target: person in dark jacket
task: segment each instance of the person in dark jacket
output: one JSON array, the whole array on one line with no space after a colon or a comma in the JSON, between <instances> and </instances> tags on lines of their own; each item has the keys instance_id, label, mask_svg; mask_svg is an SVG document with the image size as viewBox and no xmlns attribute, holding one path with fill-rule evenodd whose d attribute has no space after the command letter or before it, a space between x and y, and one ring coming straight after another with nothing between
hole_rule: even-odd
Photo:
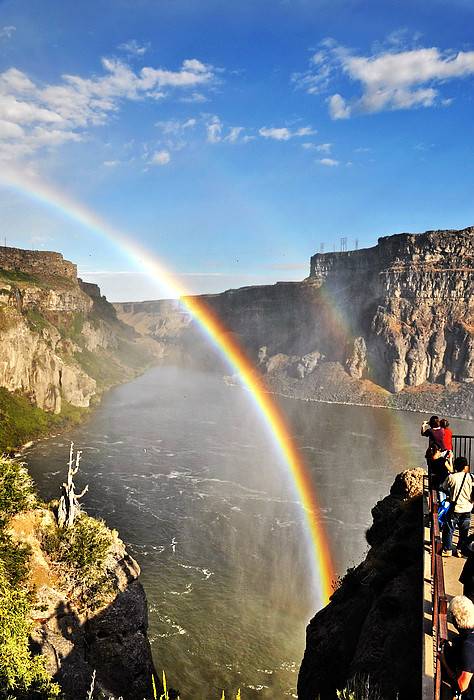
<instances>
[{"instance_id":1,"label":"person in dark jacket","mask_svg":"<svg viewBox=\"0 0 474 700\"><path fill-rule=\"evenodd\" d=\"M474 683L472 679L474 672L474 604L470 599L464 596L456 596L450 601L449 610L458 633L451 645L446 645L442 654L442 661L445 672L453 689L463 694L459 696L464 700L474 700Z\"/></svg>"}]
</instances>

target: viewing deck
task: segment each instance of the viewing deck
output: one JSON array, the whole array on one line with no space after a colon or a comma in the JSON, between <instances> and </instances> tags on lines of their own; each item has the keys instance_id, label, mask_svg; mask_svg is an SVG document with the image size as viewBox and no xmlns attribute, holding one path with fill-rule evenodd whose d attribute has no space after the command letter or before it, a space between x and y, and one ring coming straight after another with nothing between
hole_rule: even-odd
<instances>
[{"instance_id":1,"label":"viewing deck","mask_svg":"<svg viewBox=\"0 0 474 700\"><path fill-rule=\"evenodd\" d=\"M441 678L440 651L445 641L457 633L454 627L447 619L447 607L454 596L463 594L463 586L458 580L466 559L454 556L442 558L441 534L438 524L438 499L436 490L429 491L427 477L424 492L424 569L423 592L423 662L422 695L423 700L451 700L453 696L450 688ZM464 455L471 462L474 451L474 436L453 436L454 442L455 456ZM474 529L474 519L471 514L471 534ZM454 537L453 546L457 545L457 531Z\"/></svg>"}]
</instances>

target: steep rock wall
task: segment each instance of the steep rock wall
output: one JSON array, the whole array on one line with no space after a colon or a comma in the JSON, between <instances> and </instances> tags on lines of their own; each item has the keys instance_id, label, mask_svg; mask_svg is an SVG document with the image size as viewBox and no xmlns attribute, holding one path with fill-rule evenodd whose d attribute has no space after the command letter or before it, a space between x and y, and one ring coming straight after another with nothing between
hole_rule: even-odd
<instances>
[{"instance_id":1,"label":"steep rock wall","mask_svg":"<svg viewBox=\"0 0 474 700\"><path fill-rule=\"evenodd\" d=\"M317 613L307 626L306 647L298 678L298 700L337 700L337 691L350 686L354 678L369 679L375 697L381 697L385 700L411 700L421 696L421 642L423 549L422 544L423 512L422 497L424 469L414 468L397 475L388 496L376 504L372 511L373 523L366 536L370 548L363 563L347 571L327 606Z\"/></svg>"},{"instance_id":2,"label":"steep rock wall","mask_svg":"<svg viewBox=\"0 0 474 700\"><path fill-rule=\"evenodd\" d=\"M474 227L458 231L433 231L422 234L403 234L380 238L375 248L341 253L318 254L311 258L310 276L304 281L238 289L201 297L216 313L265 371L302 379L323 362L339 363L353 380L368 380L393 393L429 383L446 386L453 381L466 385L474 382ZM141 304L117 304L119 316L145 334L159 334L162 341L178 345L192 356L208 356L189 318L167 302L148 302Z\"/></svg>"},{"instance_id":3,"label":"steep rock wall","mask_svg":"<svg viewBox=\"0 0 474 700\"><path fill-rule=\"evenodd\" d=\"M138 335L118 320L114 309L101 294L97 285L78 280L76 266L57 253L24 250L0 247L0 386L28 397L33 404L46 411L60 414L64 401L78 407L88 407L93 397L103 389L122 378L129 378L152 361L154 347L137 340Z\"/></svg>"}]
</instances>

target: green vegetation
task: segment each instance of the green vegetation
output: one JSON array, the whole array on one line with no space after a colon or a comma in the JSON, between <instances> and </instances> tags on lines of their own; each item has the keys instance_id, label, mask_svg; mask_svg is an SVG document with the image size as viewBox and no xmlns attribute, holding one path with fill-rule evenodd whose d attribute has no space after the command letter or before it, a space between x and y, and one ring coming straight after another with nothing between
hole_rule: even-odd
<instances>
[{"instance_id":1,"label":"green vegetation","mask_svg":"<svg viewBox=\"0 0 474 700\"><path fill-rule=\"evenodd\" d=\"M93 352L83 348L82 352L75 352L74 358L86 374L95 379L99 388L104 389L118 383L123 380L125 371L123 367L115 361L113 357L103 351L99 350Z\"/></svg>"},{"instance_id":2,"label":"green vegetation","mask_svg":"<svg viewBox=\"0 0 474 700\"><path fill-rule=\"evenodd\" d=\"M89 409L74 407L63 400L61 414L51 414L32 405L26 397L9 392L0 386L0 452L11 452L19 446L30 440L46 434L57 429L63 428L72 423L79 423Z\"/></svg>"},{"instance_id":3,"label":"green vegetation","mask_svg":"<svg viewBox=\"0 0 474 700\"><path fill-rule=\"evenodd\" d=\"M6 530L10 517L34 505L35 497L32 481L24 466L4 457L0 457L0 700L52 700L59 697L59 687L51 681L45 669L43 658L39 656L33 657L29 648L29 636L32 626L29 615L31 607L32 595L26 584L28 571L30 552L28 546L14 542Z\"/></svg>"},{"instance_id":4,"label":"green vegetation","mask_svg":"<svg viewBox=\"0 0 474 700\"><path fill-rule=\"evenodd\" d=\"M75 311L66 313L59 319L56 325L62 339L69 339L80 345L83 345L84 340L81 334L85 319L85 315L83 312Z\"/></svg>"},{"instance_id":5,"label":"green vegetation","mask_svg":"<svg viewBox=\"0 0 474 700\"><path fill-rule=\"evenodd\" d=\"M69 581L72 586L81 590L81 594L87 598L88 605L94 604L99 606L102 597L110 591L110 582L106 574L106 561L108 552L116 536L116 532L110 530L103 521L95 519L82 512L74 523L74 527L68 528L60 528L55 525L43 534L43 546L53 561L60 566L62 575Z\"/></svg>"},{"instance_id":6,"label":"green vegetation","mask_svg":"<svg viewBox=\"0 0 474 700\"><path fill-rule=\"evenodd\" d=\"M24 315L31 330L36 332L40 332L51 325L49 321L44 317L36 307L32 307L27 309Z\"/></svg>"},{"instance_id":7,"label":"green vegetation","mask_svg":"<svg viewBox=\"0 0 474 700\"><path fill-rule=\"evenodd\" d=\"M49 275L45 274L39 276L17 270L8 270L0 267L0 281L21 286L34 286L45 289L56 288L70 288L75 284L73 279L56 275Z\"/></svg>"},{"instance_id":8,"label":"green vegetation","mask_svg":"<svg viewBox=\"0 0 474 700\"><path fill-rule=\"evenodd\" d=\"M36 499L35 492L32 479L24 465L6 458L0 458L0 516L1 522L4 522L10 517L24 510L27 510L35 505Z\"/></svg>"},{"instance_id":9,"label":"green vegetation","mask_svg":"<svg viewBox=\"0 0 474 700\"><path fill-rule=\"evenodd\" d=\"M383 700L383 697L377 685L371 681L370 676L358 676L358 675L351 679L343 690L337 690L337 694L338 700Z\"/></svg>"}]
</instances>

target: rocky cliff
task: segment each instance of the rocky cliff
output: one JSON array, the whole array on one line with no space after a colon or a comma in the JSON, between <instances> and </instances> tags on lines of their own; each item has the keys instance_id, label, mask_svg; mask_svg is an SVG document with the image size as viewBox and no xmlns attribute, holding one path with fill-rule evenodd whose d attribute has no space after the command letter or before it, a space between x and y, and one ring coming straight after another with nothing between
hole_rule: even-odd
<instances>
[{"instance_id":1,"label":"rocky cliff","mask_svg":"<svg viewBox=\"0 0 474 700\"><path fill-rule=\"evenodd\" d=\"M0 386L12 393L27 397L32 405L52 414L60 414L66 404L85 409L104 388L130 377L153 361L160 353L159 344L138 338L137 334L118 320L114 309L101 294L98 287L77 278L76 266L66 260L58 253L33 251L0 247Z\"/></svg>"},{"instance_id":2,"label":"rocky cliff","mask_svg":"<svg viewBox=\"0 0 474 700\"><path fill-rule=\"evenodd\" d=\"M121 697L125 700L142 700L153 697L152 677L156 676L147 635L148 621L146 596L138 578L140 571L138 564L127 552L116 531L111 531L105 524L79 511L72 527L58 527L57 501L46 505L38 501L32 482L25 467L10 459L0 457L0 639L3 646L0 661L0 696L12 698L34 698L44 700L56 697L52 683L58 683L64 699ZM43 681L40 693L33 668ZM14 620L18 612L23 619L20 624ZM8 599L17 597L16 604Z\"/></svg>"},{"instance_id":3,"label":"rocky cliff","mask_svg":"<svg viewBox=\"0 0 474 700\"><path fill-rule=\"evenodd\" d=\"M298 700L337 700L337 690L368 683L373 692L368 697L381 697L385 700L411 700L421 696L421 677L422 659L420 624L422 617L423 551L422 544L423 516L422 497L424 469L416 468L403 472L396 477L388 496L376 504L372 511L373 523L366 534L369 550L365 559L359 566L349 569L340 582L328 605L314 616L308 625L305 652L298 679Z\"/></svg>"},{"instance_id":4,"label":"rocky cliff","mask_svg":"<svg viewBox=\"0 0 474 700\"><path fill-rule=\"evenodd\" d=\"M380 238L376 247L363 250L315 255L311 258L310 275L304 281L238 289L202 297L239 339L267 376L269 385L281 393L308 398L394 405L407 408L439 406L444 413L468 415L472 410L474 371L474 227L458 231L432 231L421 234L403 234ZM119 317L145 333L166 343L168 329L172 329L169 342L175 349L178 344L189 355L207 357L193 325L183 312L172 317L171 309L162 302L116 305Z\"/></svg>"}]
</instances>

